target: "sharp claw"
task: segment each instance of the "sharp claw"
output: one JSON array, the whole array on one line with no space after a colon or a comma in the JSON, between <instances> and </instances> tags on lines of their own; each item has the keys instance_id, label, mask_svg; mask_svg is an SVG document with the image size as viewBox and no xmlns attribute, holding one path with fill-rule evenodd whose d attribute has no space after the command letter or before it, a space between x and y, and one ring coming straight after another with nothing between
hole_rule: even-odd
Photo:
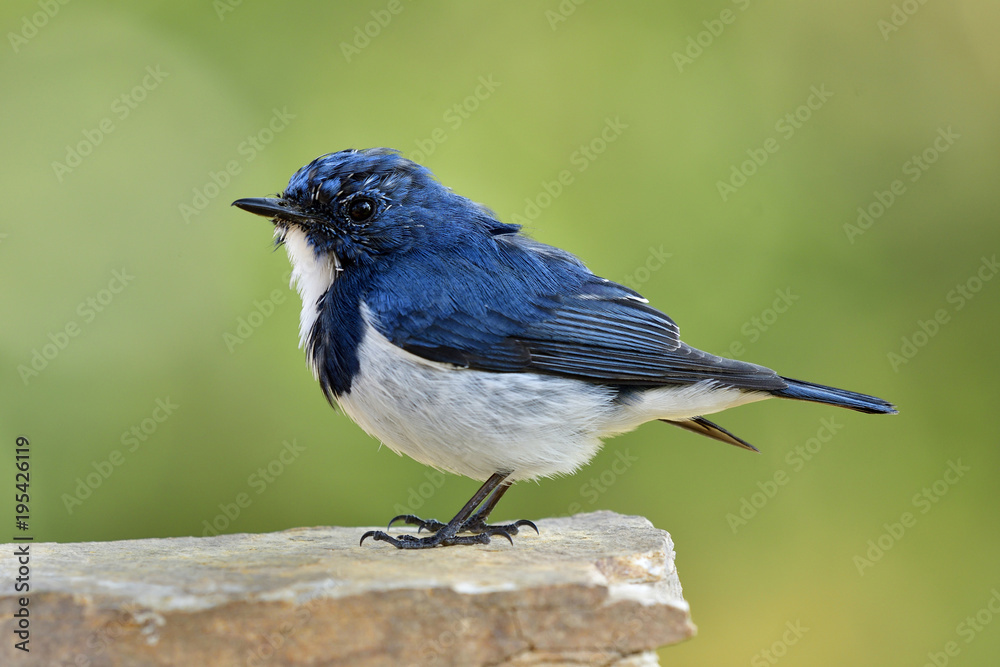
<instances>
[{"instance_id":1,"label":"sharp claw","mask_svg":"<svg viewBox=\"0 0 1000 667\"><path fill-rule=\"evenodd\" d=\"M515 527L527 526L531 527L536 533L536 534L540 534L536 525L532 521L528 520L519 520L514 523Z\"/></svg>"},{"instance_id":2,"label":"sharp claw","mask_svg":"<svg viewBox=\"0 0 1000 667\"><path fill-rule=\"evenodd\" d=\"M391 519L387 526L387 530L391 529L395 523L401 521L409 525L413 525L418 527L417 533L427 530L429 532L435 532L443 528L446 524L440 522L432 519L426 520L412 514L402 514L396 516Z\"/></svg>"},{"instance_id":3,"label":"sharp claw","mask_svg":"<svg viewBox=\"0 0 1000 667\"><path fill-rule=\"evenodd\" d=\"M395 537L384 531L376 530L368 531L361 537L359 545L363 545L365 541L370 538L374 541L384 541L397 548L404 549L416 549L465 544L489 544L492 536L501 535L513 546L513 536L518 534L519 527L529 526L539 535L539 530L533 521L521 519L509 524L489 525L480 515L474 515L452 532L445 531L448 525L435 520L425 520L412 514L402 514L394 517L388 522L386 530L390 530L395 523L402 521L407 524L417 526L417 534L402 534ZM417 537L425 530L432 534L426 537ZM472 535L458 536L461 532L472 533Z\"/></svg>"}]
</instances>

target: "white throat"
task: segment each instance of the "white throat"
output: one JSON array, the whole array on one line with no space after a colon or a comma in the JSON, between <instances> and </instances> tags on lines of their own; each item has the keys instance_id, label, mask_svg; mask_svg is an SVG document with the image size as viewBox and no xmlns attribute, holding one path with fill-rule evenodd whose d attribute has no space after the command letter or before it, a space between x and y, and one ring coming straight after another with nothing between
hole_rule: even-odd
<instances>
[{"instance_id":1,"label":"white throat","mask_svg":"<svg viewBox=\"0 0 1000 667\"><path fill-rule=\"evenodd\" d=\"M284 236L284 243L292 268L290 285L294 286L299 294L303 304L300 319L300 347L305 347L310 333L319 315L318 302L333 284L340 264L334 254L324 256L318 255L302 230L294 226L289 226ZM276 229L276 235L281 234L280 230Z\"/></svg>"}]
</instances>

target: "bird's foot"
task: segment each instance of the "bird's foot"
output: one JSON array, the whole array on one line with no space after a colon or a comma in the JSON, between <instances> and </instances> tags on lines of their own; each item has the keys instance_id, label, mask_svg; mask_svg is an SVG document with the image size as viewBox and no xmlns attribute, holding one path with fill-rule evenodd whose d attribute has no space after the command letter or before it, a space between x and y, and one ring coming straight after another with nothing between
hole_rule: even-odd
<instances>
[{"instance_id":1,"label":"bird's foot","mask_svg":"<svg viewBox=\"0 0 1000 667\"><path fill-rule=\"evenodd\" d=\"M425 520L411 514L398 515L389 522L387 531L397 520L418 527L418 533L425 530L434 534L423 537L405 534L394 538L384 531L368 531L361 537L361 545L368 538L378 541L385 541L400 549L417 549L464 544L489 544L492 536L502 536L513 544L512 536L517 535L520 527L529 526L538 533L536 525L528 520L519 520L512 523L492 525L486 522L497 502L511 485L503 482L509 473L497 473L493 474L454 518L447 524L434 520ZM472 533L469 535L460 535L460 533Z\"/></svg>"},{"instance_id":2,"label":"bird's foot","mask_svg":"<svg viewBox=\"0 0 1000 667\"><path fill-rule=\"evenodd\" d=\"M455 528L436 520L426 520L414 515L398 515L389 522L387 529L398 521L417 526L419 532L426 530L434 534L424 537L409 535L391 536L384 531L368 531L362 536L361 541L370 538L376 541L384 541L402 549L413 549L464 544L489 544L492 536L502 536L513 544L512 537L518 533L520 527L529 526L538 533L537 525L528 520L520 520L507 524L487 524L484 517L476 514ZM470 535L459 535L459 533L473 533Z\"/></svg>"},{"instance_id":3,"label":"bird's foot","mask_svg":"<svg viewBox=\"0 0 1000 667\"><path fill-rule=\"evenodd\" d=\"M474 515L462 525L459 532L468 532L479 535L485 535L492 536L499 535L505 537L512 543L512 536L517 535L520 527L527 526L531 528L538 534L539 532L536 525L531 520L518 520L514 522L506 524L487 524L484 517L478 515Z\"/></svg>"},{"instance_id":4,"label":"bird's foot","mask_svg":"<svg viewBox=\"0 0 1000 667\"><path fill-rule=\"evenodd\" d=\"M413 535L405 534L394 537L383 531L368 531L362 537L359 544L363 544L366 539L370 538L376 541L384 541L400 549L418 549L467 544L486 544L490 542L490 537L485 533L465 536L449 535L449 531L440 530L426 537L417 537Z\"/></svg>"},{"instance_id":5,"label":"bird's foot","mask_svg":"<svg viewBox=\"0 0 1000 667\"><path fill-rule=\"evenodd\" d=\"M394 523L401 521L408 525L414 525L418 527L418 533L424 530L431 532L436 532L446 527L447 524L441 522L433 519L423 519L415 515L409 514L402 514L392 518L387 525L387 529L391 529Z\"/></svg>"},{"instance_id":6,"label":"bird's foot","mask_svg":"<svg viewBox=\"0 0 1000 667\"><path fill-rule=\"evenodd\" d=\"M494 535L501 535L508 537L518 534L520 527L529 526L538 534L537 526L531 520L520 520L507 524L486 524L486 517L477 513L467 519L458 529L456 533L468 533ZM390 520L387 528L391 528L394 523L401 521L408 525L414 525L418 527L418 533L424 530L431 532L436 532L445 528L449 525L433 519L426 520L411 514L397 516Z\"/></svg>"}]
</instances>

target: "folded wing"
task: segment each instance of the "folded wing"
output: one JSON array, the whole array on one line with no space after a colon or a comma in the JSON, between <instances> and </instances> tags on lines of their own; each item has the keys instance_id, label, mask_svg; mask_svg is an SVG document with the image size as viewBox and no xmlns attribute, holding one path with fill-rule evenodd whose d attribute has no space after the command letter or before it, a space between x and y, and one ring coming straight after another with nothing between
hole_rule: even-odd
<instances>
[{"instance_id":1,"label":"folded wing","mask_svg":"<svg viewBox=\"0 0 1000 667\"><path fill-rule=\"evenodd\" d=\"M786 382L771 370L758 365L719 357L681 343L678 326L665 314L653 308L635 291L592 274L573 255L516 234L505 234L489 239L496 247L420 256L418 272L404 262L382 276L368 302L378 329L397 346L429 360L495 372L534 372L552 374L605 384L649 386L687 384L711 379L727 386L763 391L784 389ZM416 279L432 270L437 278L431 286Z\"/></svg>"}]
</instances>

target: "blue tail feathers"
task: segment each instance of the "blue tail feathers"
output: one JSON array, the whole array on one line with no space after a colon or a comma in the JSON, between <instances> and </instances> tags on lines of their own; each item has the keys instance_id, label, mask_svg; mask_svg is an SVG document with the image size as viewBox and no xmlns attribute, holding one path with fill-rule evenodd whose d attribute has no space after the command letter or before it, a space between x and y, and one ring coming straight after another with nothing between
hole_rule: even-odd
<instances>
[{"instance_id":1,"label":"blue tail feathers","mask_svg":"<svg viewBox=\"0 0 1000 667\"><path fill-rule=\"evenodd\" d=\"M772 390L772 395L780 397L822 403L843 407L867 413L888 414L894 414L898 412L894 405L882 399L872 396L818 384L781 377L789 384L786 388L778 390Z\"/></svg>"}]
</instances>

